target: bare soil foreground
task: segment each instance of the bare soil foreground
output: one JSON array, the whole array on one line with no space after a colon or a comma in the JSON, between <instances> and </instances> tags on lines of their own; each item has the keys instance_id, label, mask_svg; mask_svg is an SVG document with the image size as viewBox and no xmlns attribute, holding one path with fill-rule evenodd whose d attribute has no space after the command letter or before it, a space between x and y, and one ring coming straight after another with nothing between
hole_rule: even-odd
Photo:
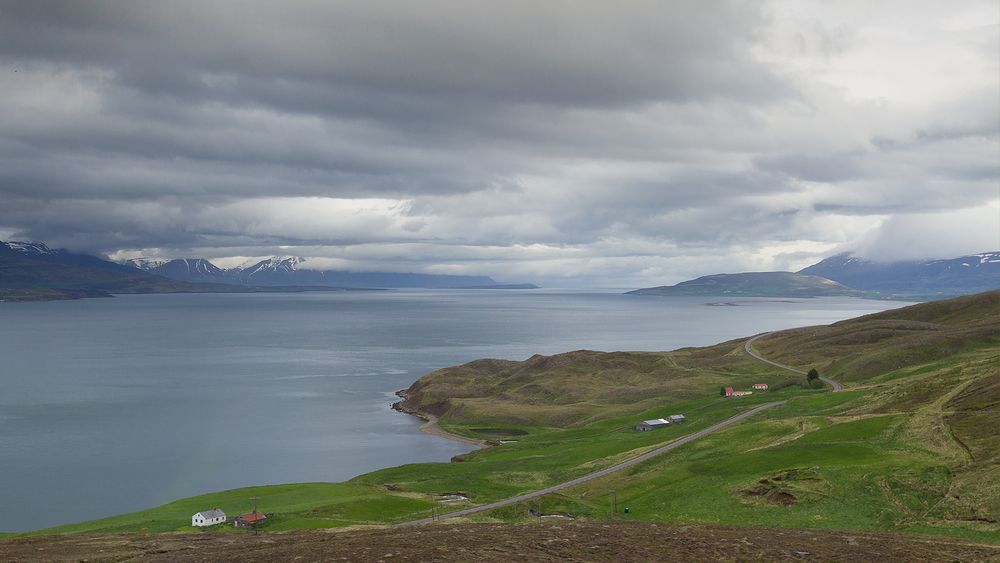
<instances>
[{"instance_id":1,"label":"bare soil foreground","mask_svg":"<svg viewBox=\"0 0 1000 563\"><path fill-rule=\"evenodd\" d=\"M554 520L527 524L442 524L411 528L389 528L277 533L187 533L100 535L70 535L22 538L0 542L0 561L245 561L555 561L787 561L1000 561L1000 547L947 538L879 533L713 526L671 526L637 522L584 521L572 522Z\"/></svg>"}]
</instances>

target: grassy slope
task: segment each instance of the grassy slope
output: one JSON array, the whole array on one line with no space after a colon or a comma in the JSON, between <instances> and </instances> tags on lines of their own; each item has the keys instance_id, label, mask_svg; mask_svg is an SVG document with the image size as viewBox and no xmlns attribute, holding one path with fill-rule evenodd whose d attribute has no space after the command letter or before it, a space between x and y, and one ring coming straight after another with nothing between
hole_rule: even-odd
<instances>
[{"instance_id":1,"label":"grassy slope","mask_svg":"<svg viewBox=\"0 0 1000 563\"><path fill-rule=\"evenodd\" d=\"M217 505L234 514L247 506L247 498L258 495L263 510L277 513L274 530L397 521L428 515L441 493L460 492L479 503L511 496L593 471L776 397L789 398L787 405L618 474L542 500L542 510L596 517L608 516L611 490L616 492L619 507L630 506L632 519L878 530L894 529L969 536L1000 541L1000 447L995 430L1000 424L1000 348L994 336L1000 320L998 292L961 300L924 304L816 329L783 332L758 342L760 351L801 367L816 365L848 382L849 390L835 394L791 387L734 401L717 397L720 381L743 385L760 380L775 384L788 377L744 355L741 340L661 354L576 353L521 362L486 361L430 374L411 397L415 406L434 405L450 391L466 396L438 412L449 431L494 437L498 427L519 430L518 442L467 454L461 463L412 464L367 474L343 484L307 484L237 490L187 499L139 513L54 529L49 531L106 531L183 529L192 512ZM689 425L637 434L629 428L637 419L687 413ZM598 397L616 395L615 387L636 385L660 394L654 400L600 403ZM856 336L883 329L886 322L918 323L872 342ZM527 517L527 506L505 508L485 517L516 521ZM822 341L851 356L851 369L836 370L844 361L826 350ZM579 382L571 401L552 391ZM936 352L903 354L917 344ZM497 407L476 400L492 393ZM892 357L892 370L878 371Z\"/></svg>"},{"instance_id":2,"label":"grassy slope","mask_svg":"<svg viewBox=\"0 0 1000 563\"><path fill-rule=\"evenodd\" d=\"M303 483L243 488L190 497L147 510L48 529L42 533L140 531L145 532L187 531L199 529L189 526L191 515L199 511L215 507L221 508L230 518L251 511L252 503L251 498L257 497L260 511L276 514L269 526L269 530L284 530L335 527L367 523L380 520L384 515L396 512L410 512L428 509L434 504L413 495L387 495L385 489L356 484L340 483ZM227 529L229 526L219 526L214 529Z\"/></svg>"},{"instance_id":3,"label":"grassy slope","mask_svg":"<svg viewBox=\"0 0 1000 563\"><path fill-rule=\"evenodd\" d=\"M669 353L576 351L552 356L534 356L525 361L479 360L463 365L439 370L422 378L405 391L404 409L438 416L453 427L485 425L548 427L556 428L573 427L706 396L723 385L747 386L756 382L776 383L787 379L787 375L778 373L739 354L731 354L732 342L707 349L684 349Z\"/></svg>"}]
</instances>

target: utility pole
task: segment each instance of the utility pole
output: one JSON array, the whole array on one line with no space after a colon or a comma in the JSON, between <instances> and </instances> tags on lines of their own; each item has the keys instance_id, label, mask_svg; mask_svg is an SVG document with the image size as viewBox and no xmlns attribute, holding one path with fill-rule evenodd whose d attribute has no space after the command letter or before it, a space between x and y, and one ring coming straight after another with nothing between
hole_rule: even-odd
<instances>
[{"instance_id":1,"label":"utility pole","mask_svg":"<svg viewBox=\"0 0 1000 563\"><path fill-rule=\"evenodd\" d=\"M616 493L615 491L611 491L611 495L612 499L611 508L612 518L614 518L617 511L616 504Z\"/></svg>"},{"instance_id":2,"label":"utility pole","mask_svg":"<svg viewBox=\"0 0 1000 563\"><path fill-rule=\"evenodd\" d=\"M252 526L254 531L254 535L258 535L259 531L258 530L257 511L258 511L257 502L259 499L259 497L251 497L250 499L252 502L252 515L254 519Z\"/></svg>"}]
</instances>

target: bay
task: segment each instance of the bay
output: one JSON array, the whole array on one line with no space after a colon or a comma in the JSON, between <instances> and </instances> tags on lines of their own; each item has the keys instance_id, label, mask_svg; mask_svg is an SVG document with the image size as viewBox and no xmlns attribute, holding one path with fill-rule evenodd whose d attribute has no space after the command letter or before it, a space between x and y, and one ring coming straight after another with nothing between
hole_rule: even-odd
<instances>
[{"instance_id":1,"label":"bay","mask_svg":"<svg viewBox=\"0 0 1000 563\"><path fill-rule=\"evenodd\" d=\"M248 485L343 480L374 469L414 462L445 461L469 447L419 432L417 419L389 410L395 392L432 370L485 357L518 359L579 349L614 350L664 350L709 344L770 330L826 323L904 305L900 303L846 298L790 299L744 299L711 307L712 298L625 296L620 291L504 290L430 291L340 292L336 293L147 295L48 303L0 303L0 531L22 531L143 509L181 497Z\"/></svg>"}]
</instances>

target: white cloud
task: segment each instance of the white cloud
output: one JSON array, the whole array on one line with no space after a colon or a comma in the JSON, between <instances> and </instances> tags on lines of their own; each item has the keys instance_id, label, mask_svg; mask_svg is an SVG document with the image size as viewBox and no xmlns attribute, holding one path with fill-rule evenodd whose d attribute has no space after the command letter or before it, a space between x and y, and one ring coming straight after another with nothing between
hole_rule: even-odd
<instances>
[{"instance_id":1,"label":"white cloud","mask_svg":"<svg viewBox=\"0 0 1000 563\"><path fill-rule=\"evenodd\" d=\"M937 212L896 215L888 218L863 241L858 248L859 254L878 260L937 258L947 258L971 253L1000 250L1000 198L987 205L969 208Z\"/></svg>"}]
</instances>

